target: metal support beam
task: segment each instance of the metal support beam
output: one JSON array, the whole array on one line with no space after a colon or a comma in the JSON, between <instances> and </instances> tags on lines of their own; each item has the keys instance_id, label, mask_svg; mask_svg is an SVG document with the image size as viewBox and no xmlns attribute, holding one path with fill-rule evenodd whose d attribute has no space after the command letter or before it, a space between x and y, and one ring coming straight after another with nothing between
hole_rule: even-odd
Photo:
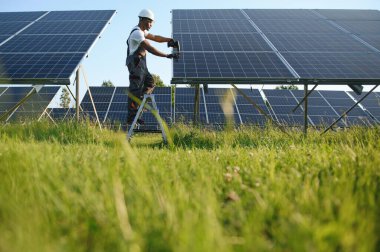
<instances>
[{"instance_id":1,"label":"metal support beam","mask_svg":"<svg viewBox=\"0 0 380 252\"><path fill-rule=\"evenodd\" d=\"M7 121L8 117L12 114L24 103L33 95L38 92L37 91L37 90L34 86L31 91L24 97L15 105L12 108L1 115L0 116L0 121Z\"/></svg>"},{"instance_id":2,"label":"metal support beam","mask_svg":"<svg viewBox=\"0 0 380 252\"><path fill-rule=\"evenodd\" d=\"M199 102L200 104L200 85L198 84L196 84L195 89L194 106L193 124L196 125L198 125L200 121Z\"/></svg>"},{"instance_id":3,"label":"metal support beam","mask_svg":"<svg viewBox=\"0 0 380 252\"><path fill-rule=\"evenodd\" d=\"M325 134L328 130L332 129L333 126L337 123L353 109L363 100L376 89L379 85L375 85L370 91L359 100L351 107L346 111L335 121L322 132L321 135Z\"/></svg>"},{"instance_id":4,"label":"metal support beam","mask_svg":"<svg viewBox=\"0 0 380 252\"><path fill-rule=\"evenodd\" d=\"M289 136L289 135L285 130L282 125L281 125L271 118L261 107L257 105L255 101L253 101L253 99L248 96L238 88L237 87L235 84L231 84L238 92L241 95L250 103L267 119L269 120L281 130L281 131Z\"/></svg>"},{"instance_id":5,"label":"metal support beam","mask_svg":"<svg viewBox=\"0 0 380 252\"><path fill-rule=\"evenodd\" d=\"M318 85L317 83L312 89L311 91L306 94L303 98L292 111L293 112L295 112L309 95L313 92Z\"/></svg>"},{"instance_id":6,"label":"metal support beam","mask_svg":"<svg viewBox=\"0 0 380 252\"><path fill-rule=\"evenodd\" d=\"M79 122L79 105L80 107L79 100L79 83L80 71L79 69L81 68L78 68L76 74L76 100L75 98L76 104L76 121Z\"/></svg>"},{"instance_id":7,"label":"metal support beam","mask_svg":"<svg viewBox=\"0 0 380 252\"><path fill-rule=\"evenodd\" d=\"M304 96L305 94L304 101L304 135L307 136L308 126L308 96L307 98L308 94L308 86L306 83L304 86Z\"/></svg>"}]
</instances>

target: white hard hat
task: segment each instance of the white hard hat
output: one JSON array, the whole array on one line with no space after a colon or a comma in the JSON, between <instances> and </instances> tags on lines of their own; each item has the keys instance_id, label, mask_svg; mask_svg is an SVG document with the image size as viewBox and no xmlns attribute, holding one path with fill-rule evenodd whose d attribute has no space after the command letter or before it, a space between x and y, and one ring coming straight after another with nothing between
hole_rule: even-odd
<instances>
[{"instance_id":1,"label":"white hard hat","mask_svg":"<svg viewBox=\"0 0 380 252\"><path fill-rule=\"evenodd\" d=\"M147 9L142 9L144 10L141 10L138 16L142 18L148 18L152 20L154 20L154 14L151 10Z\"/></svg>"}]
</instances>

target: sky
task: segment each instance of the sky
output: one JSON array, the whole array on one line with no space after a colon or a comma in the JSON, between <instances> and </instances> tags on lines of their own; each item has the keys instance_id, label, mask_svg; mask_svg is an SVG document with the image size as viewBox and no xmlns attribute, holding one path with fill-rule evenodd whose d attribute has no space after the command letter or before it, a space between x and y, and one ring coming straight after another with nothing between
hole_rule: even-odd
<instances>
[{"instance_id":1,"label":"sky","mask_svg":"<svg viewBox=\"0 0 380 252\"><path fill-rule=\"evenodd\" d=\"M233 8L240 9L244 8L259 9L373 9L380 10L380 0L269 0L186 0L188 1L180 0L175 1L171 0L145 0L143 1L99 0L0 0L0 11L4 12L17 11L44 11L67 10L116 10L117 14L113 18L110 24L103 33L101 37L89 53L88 57L82 63L82 67L86 76L89 86L100 86L103 81L109 80L113 82L115 86L129 86L128 71L125 65L125 60L127 48L126 44L126 40L131 30L138 22L137 16L141 9L147 8L152 10L155 14L155 22L150 33L167 37L171 37L172 32L171 19L171 9L218 9ZM149 72L159 75L165 84L169 84L172 76L172 65L169 59L154 56L150 54L147 59ZM153 46L162 51L168 53L170 52L165 43L161 44L160 43L150 42ZM346 90L345 86L336 86L328 87L324 86L319 89L325 89ZM83 97L85 93L85 81L83 75L81 78L81 96ZM273 88L273 86L267 85L266 87ZM364 88L368 90L370 86ZM74 86L70 88L74 91Z\"/></svg>"}]
</instances>

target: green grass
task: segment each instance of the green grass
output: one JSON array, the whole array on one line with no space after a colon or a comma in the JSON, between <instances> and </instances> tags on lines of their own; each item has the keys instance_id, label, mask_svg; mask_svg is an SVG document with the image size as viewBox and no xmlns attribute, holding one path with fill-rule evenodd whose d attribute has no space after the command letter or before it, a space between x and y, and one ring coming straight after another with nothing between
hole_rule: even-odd
<instances>
[{"instance_id":1,"label":"green grass","mask_svg":"<svg viewBox=\"0 0 380 252\"><path fill-rule=\"evenodd\" d=\"M380 251L380 128L354 128L339 132L331 132L321 137L317 131L311 131L306 139L301 132L293 131L288 136L273 128L264 129L248 128L218 132L181 126L169 130L174 144L170 146L163 145L159 135L136 135L129 146L125 139L125 134L95 128L91 125L63 124L56 126L44 122L24 125L5 125L0 128L0 251L286 251Z\"/></svg>"}]
</instances>

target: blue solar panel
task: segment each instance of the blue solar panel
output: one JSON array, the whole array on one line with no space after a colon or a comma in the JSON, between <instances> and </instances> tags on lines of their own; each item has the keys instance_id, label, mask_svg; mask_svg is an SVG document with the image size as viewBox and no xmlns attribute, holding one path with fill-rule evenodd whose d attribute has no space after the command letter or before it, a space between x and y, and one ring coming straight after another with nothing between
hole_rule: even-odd
<instances>
[{"instance_id":1,"label":"blue solar panel","mask_svg":"<svg viewBox=\"0 0 380 252\"><path fill-rule=\"evenodd\" d=\"M4 65L0 69L0 79L12 80L14 82L22 82L22 79L47 79L51 78L56 80L61 79L65 79L62 81L67 81L70 76L76 68L84 55L83 53L59 54L52 53L50 54L8 54L4 53L0 55L0 61Z\"/></svg>"},{"instance_id":2,"label":"blue solar panel","mask_svg":"<svg viewBox=\"0 0 380 252\"><path fill-rule=\"evenodd\" d=\"M0 22L14 22L29 21L33 21L45 14L47 12L39 11L37 12L0 12Z\"/></svg>"},{"instance_id":3,"label":"blue solar panel","mask_svg":"<svg viewBox=\"0 0 380 252\"><path fill-rule=\"evenodd\" d=\"M115 87L90 87L91 94L95 105L96 110L98 114L100 122L104 122L106 114L109 108L112 97L115 90ZM86 116L90 117L91 121L96 119L96 117L89 93L87 91L81 103L81 106L83 110L83 112Z\"/></svg>"},{"instance_id":4,"label":"blue solar panel","mask_svg":"<svg viewBox=\"0 0 380 252\"><path fill-rule=\"evenodd\" d=\"M19 34L8 40L0 47L0 59L2 66L0 69L0 83L32 83L69 84L71 76L81 61L109 20L116 11L66 11L64 12L51 12L36 22L45 12L35 13L0 13L0 20L11 20L12 22L2 22L0 26L0 35L12 35L31 24ZM7 37L0 37L4 42ZM12 21L13 20L25 20L28 22L22 21ZM21 17L25 14L24 18Z\"/></svg>"},{"instance_id":5,"label":"blue solar panel","mask_svg":"<svg viewBox=\"0 0 380 252\"><path fill-rule=\"evenodd\" d=\"M250 19L254 20L254 21L258 19L303 19L301 20L310 19L317 19L321 18L310 10L294 9L244 9L244 12L248 15Z\"/></svg>"},{"instance_id":6,"label":"blue solar panel","mask_svg":"<svg viewBox=\"0 0 380 252\"><path fill-rule=\"evenodd\" d=\"M360 38L371 45L372 46L379 50L380 50L380 35L359 35Z\"/></svg>"},{"instance_id":7,"label":"blue solar panel","mask_svg":"<svg viewBox=\"0 0 380 252\"><path fill-rule=\"evenodd\" d=\"M28 52L69 52L81 52L85 53L97 37L97 35L19 35L14 38L0 47L0 52L7 53L11 53L15 52L19 53Z\"/></svg>"},{"instance_id":8,"label":"blue solar panel","mask_svg":"<svg viewBox=\"0 0 380 252\"><path fill-rule=\"evenodd\" d=\"M229 51L233 51L237 52L240 51L244 52L253 51L273 51L270 47L258 33L242 33L238 34L174 34L174 39L181 41L181 49L183 52L194 51L212 51L216 52L220 51L224 52Z\"/></svg>"},{"instance_id":9,"label":"blue solar panel","mask_svg":"<svg viewBox=\"0 0 380 252\"><path fill-rule=\"evenodd\" d=\"M350 32L356 34L363 34L378 35L380 32L380 21L337 21L336 23L338 24Z\"/></svg>"},{"instance_id":10,"label":"blue solar panel","mask_svg":"<svg viewBox=\"0 0 380 252\"><path fill-rule=\"evenodd\" d=\"M44 22L38 21L23 31L21 34L25 35L30 34L49 35L66 34L99 34L107 23L104 21L58 21Z\"/></svg>"},{"instance_id":11,"label":"blue solar panel","mask_svg":"<svg viewBox=\"0 0 380 252\"><path fill-rule=\"evenodd\" d=\"M34 94L24 103L16 110L8 120L9 121L20 121L33 119L37 119L42 116L48 106L60 88L61 87L48 87L44 86L39 92Z\"/></svg>"},{"instance_id":12,"label":"blue solar panel","mask_svg":"<svg viewBox=\"0 0 380 252\"><path fill-rule=\"evenodd\" d=\"M176 20L173 23L173 34L180 33L208 33L206 34L213 33L251 33L256 31L247 19L241 19L230 21L232 20L200 20L197 19L193 20Z\"/></svg>"},{"instance_id":13,"label":"blue solar panel","mask_svg":"<svg viewBox=\"0 0 380 252\"><path fill-rule=\"evenodd\" d=\"M297 105L298 101L292 94L289 90L263 90L266 97L275 116L280 123L290 126L299 126L304 124L303 106L301 106L296 112L292 112L293 108Z\"/></svg>"},{"instance_id":14,"label":"blue solar panel","mask_svg":"<svg viewBox=\"0 0 380 252\"><path fill-rule=\"evenodd\" d=\"M265 19L261 19L259 20L254 20L255 24L259 27L262 32L267 33L275 33L273 32L280 33L319 33L340 34L344 34L343 32L324 20L320 20L306 19L302 20L296 19L273 19L269 20Z\"/></svg>"},{"instance_id":15,"label":"blue solar panel","mask_svg":"<svg viewBox=\"0 0 380 252\"><path fill-rule=\"evenodd\" d=\"M74 112L70 113L69 110L71 109L67 108L52 108L49 113L49 114L54 120L58 120L59 121L67 119L71 119Z\"/></svg>"},{"instance_id":16,"label":"blue solar panel","mask_svg":"<svg viewBox=\"0 0 380 252\"><path fill-rule=\"evenodd\" d=\"M295 34L285 33L281 34L275 33L277 34L267 34L268 38L279 51L286 52L303 52L301 51L308 52L366 52L371 50L359 41L352 39L352 37L346 34L311 34L307 33L299 34Z\"/></svg>"},{"instance_id":17,"label":"blue solar panel","mask_svg":"<svg viewBox=\"0 0 380 252\"><path fill-rule=\"evenodd\" d=\"M300 76L302 78L334 79L380 79L380 54L374 53L281 53Z\"/></svg>"},{"instance_id":18,"label":"blue solar panel","mask_svg":"<svg viewBox=\"0 0 380 252\"><path fill-rule=\"evenodd\" d=\"M4 91L3 89L0 94L2 94L0 97L0 114L4 114L3 113L8 111L24 98L32 89L32 87L9 87Z\"/></svg>"},{"instance_id":19,"label":"blue solar panel","mask_svg":"<svg viewBox=\"0 0 380 252\"><path fill-rule=\"evenodd\" d=\"M237 92L236 101L238 110L243 124L248 124L263 125L265 124L267 120L264 115L263 115L250 103L241 95ZM241 89L241 91L245 93L244 94L248 96L263 110L268 114L270 114L270 113L261 95L257 89L249 90L251 89Z\"/></svg>"},{"instance_id":20,"label":"blue solar panel","mask_svg":"<svg viewBox=\"0 0 380 252\"><path fill-rule=\"evenodd\" d=\"M0 35L0 43L1 43L10 37L7 35Z\"/></svg>"},{"instance_id":21,"label":"blue solar panel","mask_svg":"<svg viewBox=\"0 0 380 252\"><path fill-rule=\"evenodd\" d=\"M208 89L208 93L204 95L209 123L212 124L226 124L227 118L231 118L237 123L241 123L237 110L235 102L231 97L233 94L230 89L216 88L211 88L213 89ZM229 95L230 97L229 101L227 98ZM225 111L223 111L223 107L225 107Z\"/></svg>"},{"instance_id":22,"label":"blue solar panel","mask_svg":"<svg viewBox=\"0 0 380 252\"><path fill-rule=\"evenodd\" d=\"M175 123L179 123L179 122L187 124L193 122L194 108L194 100L195 88L181 88L177 87L175 90L175 100L174 113L173 117ZM200 123L207 123L205 106L204 101L203 93L201 88L200 93L199 101Z\"/></svg>"},{"instance_id":23,"label":"blue solar panel","mask_svg":"<svg viewBox=\"0 0 380 252\"><path fill-rule=\"evenodd\" d=\"M377 10L330 10L324 9L326 10L314 10L317 12L325 17L325 18L333 20L380 20L380 12Z\"/></svg>"},{"instance_id":24,"label":"blue solar panel","mask_svg":"<svg viewBox=\"0 0 380 252\"><path fill-rule=\"evenodd\" d=\"M174 78L178 77L191 78L261 78L265 77L270 78L293 78L293 76L287 68L274 53L255 53L251 52L243 53L185 53L181 54L181 58L178 62L174 64ZM222 79L220 83L224 83Z\"/></svg>"},{"instance_id":25,"label":"blue solar panel","mask_svg":"<svg viewBox=\"0 0 380 252\"><path fill-rule=\"evenodd\" d=\"M340 115L347 111L347 110L356 103L344 92L340 91L318 91L334 109L339 115ZM368 125L372 123L372 121L364 111L361 108L357 107L351 110L347 116L345 116L343 122L347 124L348 126L353 125Z\"/></svg>"},{"instance_id":26,"label":"blue solar panel","mask_svg":"<svg viewBox=\"0 0 380 252\"><path fill-rule=\"evenodd\" d=\"M22 29L30 23L31 22L2 22L4 23L0 23L0 35L13 35Z\"/></svg>"},{"instance_id":27,"label":"blue solar panel","mask_svg":"<svg viewBox=\"0 0 380 252\"><path fill-rule=\"evenodd\" d=\"M173 19L177 20L178 19L204 19L202 20L208 19L212 20L221 19L243 19L244 17L241 11L236 9L198 9L194 10L174 10L172 11L173 15Z\"/></svg>"},{"instance_id":28,"label":"blue solar panel","mask_svg":"<svg viewBox=\"0 0 380 252\"><path fill-rule=\"evenodd\" d=\"M114 10L88 10L84 11L53 11L49 13L40 20L44 22L49 21L68 21L72 20L83 21L91 21L95 20L98 21L100 20L107 21L112 17L115 12Z\"/></svg>"}]
</instances>

